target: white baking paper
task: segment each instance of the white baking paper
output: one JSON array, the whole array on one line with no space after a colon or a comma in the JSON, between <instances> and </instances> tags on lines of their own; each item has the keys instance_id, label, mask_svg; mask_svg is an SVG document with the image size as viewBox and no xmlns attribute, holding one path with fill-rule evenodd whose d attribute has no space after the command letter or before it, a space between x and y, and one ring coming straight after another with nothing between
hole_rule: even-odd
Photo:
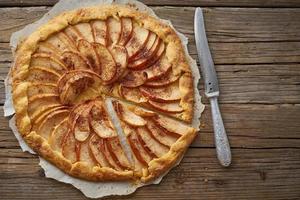
<instances>
[{"instance_id":1,"label":"white baking paper","mask_svg":"<svg viewBox=\"0 0 300 200\"><path fill-rule=\"evenodd\" d=\"M40 157L40 161L39 165L44 169L46 177L55 179L62 182L71 184L82 192L86 196L92 198L98 198L111 195L127 195L133 193L137 188L151 184L158 184L165 174L160 177L151 183L143 184L144 183L135 184L128 182L109 182L99 183L86 181L69 176L44 159ZM12 34L10 41L10 45L14 54L14 52L18 43L28 36L39 27L47 22L48 20L65 11L71 10L83 7L104 4L110 4L114 3L121 4L127 4L131 6L135 6L139 11L146 12L151 15L158 18L153 11L153 10L142 3L134 0L87 0L83 1L79 0L60 0L54 7L39 20L27 26L21 30ZM198 82L200 78L198 67L195 60L194 60L189 56L187 48L188 38L176 31L182 41L194 77L194 84L195 98L194 113L192 125L198 129L200 125L200 116L204 109L204 105L201 102L201 97L197 88ZM12 102L11 87L11 81L10 76L7 76L5 83L6 98L4 108L4 116L10 116L14 114L14 110ZM14 116L9 121L9 125L18 141L23 151L27 151L35 155L35 153L24 141L17 130ZM159 19L168 24L173 28L171 21Z\"/></svg>"}]
</instances>

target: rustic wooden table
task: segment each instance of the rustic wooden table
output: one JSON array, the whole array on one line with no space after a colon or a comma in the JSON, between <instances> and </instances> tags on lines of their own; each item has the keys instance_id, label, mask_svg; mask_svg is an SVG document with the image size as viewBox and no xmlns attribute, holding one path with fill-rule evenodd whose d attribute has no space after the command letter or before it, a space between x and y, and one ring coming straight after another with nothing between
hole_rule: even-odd
<instances>
[{"instance_id":1,"label":"rustic wooden table","mask_svg":"<svg viewBox=\"0 0 300 200\"><path fill-rule=\"evenodd\" d=\"M144 3L151 6L160 17L171 20L177 29L187 35L190 39L189 52L196 59L196 53L193 32L193 19L195 7L200 6L204 8L205 19L208 37L219 78L221 91L220 104L232 148L233 160L232 166L226 169L221 167L216 160L209 104L202 117L203 126L200 135L191 146L181 164L170 172L160 184L142 188L133 194L126 197L116 197L107 199L236 199L273 199L300 199L300 0L228 0L224 1L210 0L187 0L183 1L161 0L145 0ZM8 119L4 118L1 108L0 120L0 199L86 199L78 190L69 185L45 178L36 156L22 152L8 125ZM57 0L0 0L0 104L4 103L4 80L12 60L12 55L9 48L9 40L11 33L40 18ZM203 84L200 84L200 90L203 95ZM207 99L203 98L204 104L208 103Z\"/></svg>"}]
</instances>

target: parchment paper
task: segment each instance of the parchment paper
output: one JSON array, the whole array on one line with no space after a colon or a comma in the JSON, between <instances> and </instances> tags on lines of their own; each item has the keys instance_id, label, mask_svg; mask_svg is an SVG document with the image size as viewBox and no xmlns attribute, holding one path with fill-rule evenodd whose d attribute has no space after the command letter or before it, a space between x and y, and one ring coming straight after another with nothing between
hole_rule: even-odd
<instances>
[{"instance_id":1,"label":"parchment paper","mask_svg":"<svg viewBox=\"0 0 300 200\"><path fill-rule=\"evenodd\" d=\"M134 192L137 188L151 184L158 184L165 174L160 177L151 183L143 184L144 183L135 184L128 182L112 182L98 183L86 181L69 176L44 159L39 156L40 162L39 164L44 170L46 177L55 179L62 182L71 184L82 192L86 196L92 198L97 198L112 195L127 195ZM115 3L120 4L128 4L131 6L135 6L139 11L146 12L151 15L158 18L153 11L153 10L142 3L134 0L87 0L83 1L79 0L60 0L54 7L39 20L27 26L21 30L12 34L10 41L10 45L14 54L17 44L31 34L35 30L50 19L54 17L62 12L88 6L104 4L111 4ZM204 106L201 102L201 97L197 88L198 82L200 78L200 74L195 60L194 60L189 56L187 48L188 39L182 34L176 31L181 39L184 46L184 49L191 67L194 78L194 90L195 92L194 97L195 101L194 110L194 114L192 124L194 127L198 129L200 125L200 116L204 109ZM11 116L15 113L12 102L11 87L11 80L9 74L5 81L5 86L6 98L4 108L4 116ZM24 141L17 130L15 123L15 117L13 116L9 121L9 125L18 141L23 151L28 151L29 153L36 154ZM171 21L159 19L168 24L172 27Z\"/></svg>"}]
</instances>

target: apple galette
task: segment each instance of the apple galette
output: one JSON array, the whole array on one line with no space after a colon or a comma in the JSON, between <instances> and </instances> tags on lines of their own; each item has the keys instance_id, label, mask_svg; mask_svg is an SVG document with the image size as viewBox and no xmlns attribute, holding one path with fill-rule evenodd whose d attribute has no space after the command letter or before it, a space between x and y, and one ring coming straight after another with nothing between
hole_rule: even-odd
<instances>
[{"instance_id":1,"label":"apple galette","mask_svg":"<svg viewBox=\"0 0 300 200\"><path fill-rule=\"evenodd\" d=\"M41 27L19 45L16 54L15 65L12 71L13 89L13 101L16 113L16 125L23 138L37 153L65 172L73 176L94 181L117 180L140 180L145 182L157 177L169 170L181 157L196 135L196 129L190 125L193 114L193 78L180 40L174 30L167 25L148 15L124 6L116 5L92 7L66 12L58 16Z\"/></svg>"}]
</instances>

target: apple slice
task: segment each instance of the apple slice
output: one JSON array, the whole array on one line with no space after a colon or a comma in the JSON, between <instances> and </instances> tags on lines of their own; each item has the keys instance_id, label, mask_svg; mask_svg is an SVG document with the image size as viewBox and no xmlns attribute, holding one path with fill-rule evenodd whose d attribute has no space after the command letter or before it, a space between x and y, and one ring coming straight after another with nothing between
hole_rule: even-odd
<instances>
[{"instance_id":1,"label":"apple slice","mask_svg":"<svg viewBox=\"0 0 300 200\"><path fill-rule=\"evenodd\" d=\"M80 23L73 26L73 28L80 34L82 38L91 43L94 42L94 36L93 38L92 28L90 24L88 23Z\"/></svg>"},{"instance_id":2,"label":"apple slice","mask_svg":"<svg viewBox=\"0 0 300 200\"><path fill-rule=\"evenodd\" d=\"M115 44L118 42L121 34L121 22L113 17L109 17L106 21L108 33L108 46Z\"/></svg>"},{"instance_id":3,"label":"apple slice","mask_svg":"<svg viewBox=\"0 0 300 200\"><path fill-rule=\"evenodd\" d=\"M79 31L75 28L73 27L75 26L66 26L68 27L64 29L64 32L70 40L72 40L74 44L77 44L78 40L83 39L83 38Z\"/></svg>"},{"instance_id":4,"label":"apple slice","mask_svg":"<svg viewBox=\"0 0 300 200\"><path fill-rule=\"evenodd\" d=\"M96 164L96 162L89 147L89 141L87 140L81 143L80 144L80 151L77 153L80 155L77 155L79 161L85 162L91 166L97 165Z\"/></svg>"},{"instance_id":5,"label":"apple slice","mask_svg":"<svg viewBox=\"0 0 300 200\"><path fill-rule=\"evenodd\" d=\"M152 117L158 115L154 112L149 110L147 110L143 108L137 107L133 107L132 110L134 113L140 116L145 117ZM147 122L148 124L148 121Z\"/></svg>"},{"instance_id":6,"label":"apple slice","mask_svg":"<svg viewBox=\"0 0 300 200\"><path fill-rule=\"evenodd\" d=\"M92 76L91 75L82 73L83 74L77 74L70 78L62 88L59 88L60 94L60 98L62 103L67 104L74 102L74 101L78 95L95 82Z\"/></svg>"},{"instance_id":7,"label":"apple slice","mask_svg":"<svg viewBox=\"0 0 300 200\"><path fill-rule=\"evenodd\" d=\"M75 139L78 141L83 142L88 138L90 134L89 121L87 117L79 116L76 121L75 123L74 132Z\"/></svg>"},{"instance_id":8,"label":"apple slice","mask_svg":"<svg viewBox=\"0 0 300 200\"><path fill-rule=\"evenodd\" d=\"M131 134L127 137L129 145L130 145L131 149L135 156L143 165L148 166L148 164L153 158L145 149L145 148L140 142L138 138L137 133L133 130Z\"/></svg>"},{"instance_id":9,"label":"apple slice","mask_svg":"<svg viewBox=\"0 0 300 200\"><path fill-rule=\"evenodd\" d=\"M91 66L90 66L88 61L77 52L70 51L66 51L62 54L61 59L67 67L69 70L80 69L91 69Z\"/></svg>"},{"instance_id":10,"label":"apple slice","mask_svg":"<svg viewBox=\"0 0 300 200\"><path fill-rule=\"evenodd\" d=\"M180 106L180 102L161 103L159 102L149 100L148 103L153 107L158 110L163 112L174 113L180 113L184 111L182 107Z\"/></svg>"},{"instance_id":11,"label":"apple slice","mask_svg":"<svg viewBox=\"0 0 300 200\"><path fill-rule=\"evenodd\" d=\"M118 44L122 46L125 46L131 37L133 30L133 24L131 18L125 17L123 17L120 19L121 23L121 31L120 38Z\"/></svg>"},{"instance_id":12,"label":"apple slice","mask_svg":"<svg viewBox=\"0 0 300 200\"><path fill-rule=\"evenodd\" d=\"M127 75L120 80L121 85L125 87L135 88L140 86L144 84L146 82L147 78L147 74L145 72L139 71L131 71L127 73Z\"/></svg>"},{"instance_id":13,"label":"apple slice","mask_svg":"<svg viewBox=\"0 0 300 200\"><path fill-rule=\"evenodd\" d=\"M107 160L104 154L101 149L102 149L101 146L104 145L103 140L96 135L94 133L91 138L89 142L89 146L93 156L95 160L99 163L101 167L110 167L110 165Z\"/></svg>"},{"instance_id":14,"label":"apple slice","mask_svg":"<svg viewBox=\"0 0 300 200\"><path fill-rule=\"evenodd\" d=\"M33 96L31 96L28 100L28 107L27 111L29 115L29 116L33 117L35 112L39 110L43 110L43 108L45 108L51 105L58 105L60 104L59 100L59 96L58 95L54 93L55 94L37 94Z\"/></svg>"},{"instance_id":15,"label":"apple slice","mask_svg":"<svg viewBox=\"0 0 300 200\"><path fill-rule=\"evenodd\" d=\"M33 113L29 115L34 126L34 127L39 125L42 120L46 118L49 114L57 110L65 109L69 107L63 106L60 105L62 104L52 104L48 105L39 107L39 109L36 109Z\"/></svg>"},{"instance_id":16,"label":"apple slice","mask_svg":"<svg viewBox=\"0 0 300 200\"><path fill-rule=\"evenodd\" d=\"M57 82L61 75L54 70L50 69L46 67L40 67L36 66L34 67L30 67L30 69L28 75L26 79L27 81L36 82L40 82L51 83L55 84Z\"/></svg>"},{"instance_id":17,"label":"apple slice","mask_svg":"<svg viewBox=\"0 0 300 200\"><path fill-rule=\"evenodd\" d=\"M80 53L85 57L88 62L89 66L91 66L95 73L100 74L101 74L101 68L100 61L96 52L94 49L92 44L85 40L81 39L79 40L78 41L77 46Z\"/></svg>"},{"instance_id":18,"label":"apple slice","mask_svg":"<svg viewBox=\"0 0 300 200\"><path fill-rule=\"evenodd\" d=\"M51 133L55 126L56 126L64 119L68 116L69 112L68 110L62 109L63 110L58 110L51 113L42 121L38 127L37 132L37 133L43 137L47 140L49 139Z\"/></svg>"},{"instance_id":19,"label":"apple slice","mask_svg":"<svg viewBox=\"0 0 300 200\"><path fill-rule=\"evenodd\" d=\"M63 32L59 32L57 35L57 36L63 44L65 47L66 45L66 49L63 50L63 52L66 51L77 51L77 47L75 42L69 37L68 36L68 35Z\"/></svg>"},{"instance_id":20,"label":"apple slice","mask_svg":"<svg viewBox=\"0 0 300 200\"><path fill-rule=\"evenodd\" d=\"M149 37L150 33L147 29L143 28L136 24L134 24L133 27L133 31L132 36L128 42L125 46L127 50L128 54L129 61L131 60L143 49L147 42Z\"/></svg>"},{"instance_id":21,"label":"apple slice","mask_svg":"<svg viewBox=\"0 0 300 200\"><path fill-rule=\"evenodd\" d=\"M154 138L162 144L170 147L171 146L177 141L178 137L177 135L173 134L171 135L163 131L163 129L160 129L152 120L148 120L150 121L147 121L147 127L149 131L149 133L151 133Z\"/></svg>"},{"instance_id":22,"label":"apple slice","mask_svg":"<svg viewBox=\"0 0 300 200\"><path fill-rule=\"evenodd\" d=\"M149 148L152 153L157 157L160 157L167 153L169 150L169 148L161 144L154 139L149 132L148 129L147 129L143 127L139 127L137 130L138 134L140 137L144 142L147 148Z\"/></svg>"},{"instance_id":23,"label":"apple slice","mask_svg":"<svg viewBox=\"0 0 300 200\"><path fill-rule=\"evenodd\" d=\"M35 66L48 68L52 69L58 73L61 74L66 70L67 70L67 68L64 64L64 63L59 60L60 59L56 57L52 54L42 53L36 53L32 55L31 61L30 65L33 67Z\"/></svg>"},{"instance_id":24,"label":"apple slice","mask_svg":"<svg viewBox=\"0 0 300 200\"><path fill-rule=\"evenodd\" d=\"M115 162L123 168L126 169L130 169L131 167L131 166L126 156L120 143L118 138L116 137L115 137L107 140L107 146L109 150L111 153L112 157L113 157Z\"/></svg>"},{"instance_id":25,"label":"apple slice","mask_svg":"<svg viewBox=\"0 0 300 200\"><path fill-rule=\"evenodd\" d=\"M181 99L181 93L179 89L178 84L177 82L174 83L166 87L159 88L155 88L141 87L139 88L142 94L147 97L151 100L164 103L164 102L177 101Z\"/></svg>"},{"instance_id":26,"label":"apple slice","mask_svg":"<svg viewBox=\"0 0 300 200\"><path fill-rule=\"evenodd\" d=\"M55 54L59 54L63 53L61 51L51 44L47 42L39 42L36 50L35 53L40 53Z\"/></svg>"},{"instance_id":27,"label":"apple slice","mask_svg":"<svg viewBox=\"0 0 300 200\"><path fill-rule=\"evenodd\" d=\"M160 87L168 85L172 83L173 83L179 79L180 75L174 75L172 71L173 70L169 70L167 74L166 75L159 78L160 79L149 81L145 81L147 82L143 85L150 87Z\"/></svg>"},{"instance_id":28,"label":"apple slice","mask_svg":"<svg viewBox=\"0 0 300 200\"><path fill-rule=\"evenodd\" d=\"M144 48L140 52L137 56L135 56L131 63L128 64L128 68L132 69L133 70L140 70L144 69L148 67L147 62L153 62L151 58L155 55L159 48L159 38L152 32L151 32L147 43Z\"/></svg>"},{"instance_id":29,"label":"apple slice","mask_svg":"<svg viewBox=\"0 0 300 200\"><path fill-rule=\"evenodd\" d=\"M73 163L75 163L77 161L77 157L78 157L76 153L76 141L74 136L72 132L70 130L65 136L63 140L62 147L62 154L65 158L69 160Z\"/></svg>"},{"instance_id":30,"label":"apple slice","mask_svg":"<svg viewBox=\"0 0 300 200\"><path fill-rule=\"evenodd\" d=\"M161 77L166 75L171 69L172 65L171 64L168 60L166 56L164 55L155 63L151 66L144 70L143 70L147 75L147 81L155 80L161 78Z\"/></svg>"},{"instance_id":31,"label":"apple slice","mask_svg":"<svg viewBox=\"0 0 300 200\"><path fill-rule=\"evenodd\" d=\"M42 51L43 48L45 53L50 51L45 51L45 48L52 49L50 52L58 55L65 51L71 50L76 48L73 43L65 34L61 32L62 33L58 33L51 36L44 42L39 43L41 48L38 49L38 51Z\"/></svg>"},{"instance_id":32,"label":"apple slice","mask_svg":"<svg viewBox=\"0 0 300 200\"><path fill-rule=\"evenodd\" d=\"M108 82L112 80L115 76L117 71L117 67L113 57L109 50L104 46L100 44L94 43L94 47L100 60L101 66L102 66L101 68L102 70L100 75L103 81Z\"/></svg>"},{"instance_id":33,"label":"apple slice","mask_svg":"<svg viewBox=\"0 0 300 200\"><path fill-rule=\"evenodd\" d=\"M115 62L116 66L116 73L114 77L110 82L111 82L115 81L121 77L125 74L125 71L127 67L128 57L126 48L122 46L117 45L113 45L109 50L111 53Z\"/></svg>"},{"instance_id":34,"label":"apple slice","mask_svg":"<svg viewBox=\"0 0 300 200\"><path fill-rule=\"evenodd\" d=\"M66 118L58 124L54 129L51 134L48 141L51 148L55 151L61 152L62 151L62 147L63 139L68 132L69 131L68 118Z\"/></svg>"},{"instance_id":35,"label":"apple slice","mask_svg":"<svg viewBox=\"0 0 300 200\"><path fill-rule=\"evenodd\" d=\"M108 39L107 32L107 26L105 21L101 20L94 20L96 21L92 21L91 23L94 39L95 42L101 44L105 46L107 45L107 37Z\"/></svg>"},{"instance_id":36,"label":"apple slice","mask_svg":"<svg viewBox=\"0 0 300 200\"><path fill-rule=\"evenodd\" d=\"M56 84L51 83L39 82L33 82L35 83L30 83L29 88L28 86L27 93L28 97L30 97L39 94L43 94L48 93L55 94L57 93L57 89Z\"/></svg>"},{"instance_id":37,"label":"apple slice","mask_svg":"<svg viewBox=\"0 0 300 200\"><path fill-rule=\"evenodd\" d=\"M93 106L91 110L90 117L90 124L94 131L99 137L104 138L109 138L117 136L117 134L115 130L113 129L112 125L109 120L107 115L104 110L104 108L97 106Z\"/></svg>"},{"instance_id":38,"label":"apple slice","mask_svg":"<svg viewBox=\"0 0 300 200\"><path fill-rule=\"evenodd\" d=\"M132 112L120 103L116 101L113 101L113 105L116 112L123 121L132 126L139 127L137 126L142 126L146 125L147 122L141 117Z\"/></svg>"},{"instance_id":39,"label":"apple slice","mask_svg":"<svg viewBox=\"0 0 300 200\"><path fill-rule=\"evenodd\" d=\"M138 88L129 88L123 87L121 84L119 87L119 92L120 96L124 98L129 101L137 103L145 103L147 102L147 98L142 95Z\"/></svg>"},{"instance_id":40,"label":"apple slice","mask_svg":"<svg viewBox=\"0 0 300 200\"><path fill-rule=\"evenodd\" d=\"M169 132L174 133L180 136L185 134L192 128L188 126L173 119L171 119L166 117L160 116L158 116L154 118L153 119L156 125Z\"/></svg>"}]
</instances>

